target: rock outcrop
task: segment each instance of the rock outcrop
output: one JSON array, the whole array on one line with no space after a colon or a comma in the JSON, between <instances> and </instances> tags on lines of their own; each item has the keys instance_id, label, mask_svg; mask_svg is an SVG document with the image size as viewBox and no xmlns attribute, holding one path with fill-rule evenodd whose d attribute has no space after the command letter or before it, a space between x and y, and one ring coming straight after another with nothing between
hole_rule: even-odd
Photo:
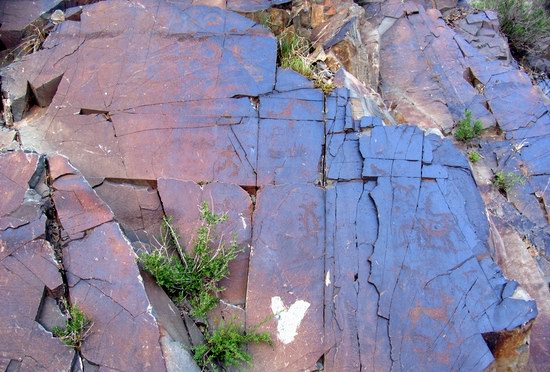
<instances>
[{"instance_id":1,"label":"rock outcrop","mask_svg":"<svg viewBox=\"0 0 550 372\"><path fill-rule=\"evenodd\" d=\"M40 50L2 69L2 92L10 102L19 146L37 153L5 150L0 156L2 198L0 235L0 269L5 271L0 289L9 306L0 313L0 365L63 370L71 368L133 370L197 370L189 351L201 338L189 317L177 317L178 310L147 275L140 274L133 247L154 243L162 216L171 214L185 244L192 240L197 221L197 205L205 199L215 212L228 212L232 223L217 232L225 235L233 231L244 250L232 265L221 304L243 314L248 326L258 325L273 336L274 346L253 345L253 370L369 370L442 369L483 370L502 362L503 355L522 367L528 354L529 329L538 312L536 304L516 282L506 279L491 257L488 219L468 162L450 140L425 133L417 126L385 126L380 116L357 117L353 104L361 103L359 80L351 92L342 86L327 96L295 72L276 67L276 40L269 30L232 11L255 11L284 1L217 1L109 0L84 7L79 20L68 20L56 26ZM45 297L77 304L95 323L78 353L64 346L38 321ZM383 39L403 31L414 17L431 24L442 22L437 12L394 7L395 24L383 33ZM486 117L494 117L475 88L468 84L469 107L483 109ZM501 120L499 126L509 125L511 138L532 124ZM402 74L394 89L417 86ZM397 62L389 57L381 72L397 69ZM493 101L505 106L506 98L495 91ZM492 91L490 75L476 75ZM522 79L512 72L502 74L510 79Z\"/></svg>"}]
</instances>

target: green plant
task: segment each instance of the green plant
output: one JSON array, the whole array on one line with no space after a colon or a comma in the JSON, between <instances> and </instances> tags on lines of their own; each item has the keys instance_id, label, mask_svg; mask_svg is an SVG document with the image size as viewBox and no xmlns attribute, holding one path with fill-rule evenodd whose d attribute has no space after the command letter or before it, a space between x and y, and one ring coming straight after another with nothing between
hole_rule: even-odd
<instances>
[{"instance_id":1,"label":"green plant","mask_svg":"<svg viewBox=\"0 0 550 372\"><path fill-rule=\"evenodd\" d=\"M68 307L68 319L64 328L58 327L53 328L52 332L55 337L59 337L64 344L68 346L79 350L83 341L85 340L89 333L92 326L92 323L78 307L76 304Z\"/></svg>"},{"instance_id":2,"label":"green plant","mask_svg":"<svg viewBox=\"0 0 550 372\"><path fill-rule=\"evenodd\" d=\"M334 84L330 81L326 81L320 78L316 78L314 82L314 86L320 89L324 92L325 95L329 95L335 88Z\"/></svg>"},{"instance_id":3,"label":"green plant","mask_svg":"<svg viewBox=\"0 0 550 372\"><path fill-rule=\"evenodd\" d=\"M241 251L233 238L227 247L222 239L214 249L213 245L214 241L213 230L215 226L227 220L227 214L215 214L210 211L207 203L203 202L200 207L201 225L198 229L194 241L194 248L190 253L183 250L179 242L179 236L173 226L171 218L164 218L161 231L160 246L150 253L140 254L140 260L144 269L153 275L156 281L176 303L188 305L188 309L193 316L201 318L205 316L219 301L217 294L225 289L217 283L229 275L229 263L236 258L237 254ZM169 250L175 250L178 255L170 255Z\"/></svg>"},{"instance_id":4,"label":"green plant","mask_svg":"<svg viewBox=\"0 0 550 372\"><path fill-rule=\"evenodd\" d=\"M219 370L219 365L228 366L237 366L245 363L250 364L252 360L252 356L245 350L246 345L250 343L265 343L271 345L272 341L269 332L258 332L254 330L246 332L243 327L236 324L231 320L228 324L222 323L214 332L205 334L205 342L193 348L194 359L203 370L213 369L214 370Z\"/></svg>"},{"instance_id":5,"label":"green plant","mask_svg":"<svg viewBox=\"0 0 550 372\"><path fill-rule=\"evenodd\" d=\"M278 36L278 40L279 62L281 67L285 68L289 68L309 78L313 78L313 70L311 64L308 60L310 45L308 40L298 35L294 32L287 30Z\"/></svg>"},{"instance_id":6,"label":"green plant","mask_svg":"<svg viewBox=\"0 0 550 372\"><path fill-rule=\"evenodd\" d=\"M288 29L278 35L278 51L279 65L284 68L289 68L313 81L315 87L321 89L327 96L335 87L332 82L324 78L313 64L309 56L309 51L311 47L310 42L305 38L298 35L294 32Z\"/></svg>"},{"instance_id":7,"label":"green plant","mask_svg":"<svg viewBox=\"0 0 550 372\"><path fill-rule=\"evenodd\" d=\"M494 184L500 191L507 192L513 188L519 185L524 185L526 181L525 177L521 175L517 174L513 172L508 172L500 171L495 174L494 180Z\"/></svg>"},{"instance_id":8,"label":"green plant","mask_svg":"<svg viewBox=\"0 0 550 372\"><path fill-rule=\"evenodd\" d=\"M473 2L473 6L481 10L489 9L497 11L501 29L508 37L512 47L518 51L526 51L532 48L539 42L550 36L550 16L545 9L545 0L478 0Z\"/></svg>"},{"instance_id":9,"label":"green plant","mask_svg":"<svg viewBox=\"0 0 550 372\"><path fill-rule=\"evenodd\" d=\"M469 160L473 163L475 163L481 159L481 156L477 151L473 150L469 152L468 155Z\"/></svg>"},{"instance_id":10,"label":"green plant","mask_svg":"<svg viewBox=\"0 0 550 372\"><path fill-rule=\"evenodd\" d=\"M456 139L460 141L464 141L465 142L477 137L481 134L482 129L483 129L481 121L477 120L472 124L472 114L470 110L465 110L465 118L459 121L456 129L454 134Z\"/></svg>"}]
</instances>

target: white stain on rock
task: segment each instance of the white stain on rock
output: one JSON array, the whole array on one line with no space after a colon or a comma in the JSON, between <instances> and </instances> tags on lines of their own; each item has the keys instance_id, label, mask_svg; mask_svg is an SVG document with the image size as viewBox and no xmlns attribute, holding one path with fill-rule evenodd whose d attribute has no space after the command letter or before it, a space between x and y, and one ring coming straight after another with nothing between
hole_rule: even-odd
<instances>
[{"instance_id":1,"label":"white stain on rock","mask_svg":"<svg viewBox=\"0 0 550 372\"><path fill-rule=\"evenodd\" d=\"M288 344L292 342L297 334L298 328L306 313L311 304L302 300L298 300L288 308L284 304L282 300L279 296L276 296L271 298L271 309L277 321L277 338L284 344Z\"/></svg>"}]
</instances>

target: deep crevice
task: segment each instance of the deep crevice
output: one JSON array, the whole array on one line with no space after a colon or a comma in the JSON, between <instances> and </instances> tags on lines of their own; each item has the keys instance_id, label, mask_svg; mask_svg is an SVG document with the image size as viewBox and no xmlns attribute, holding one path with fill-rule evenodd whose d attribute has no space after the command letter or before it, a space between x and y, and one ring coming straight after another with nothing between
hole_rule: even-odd
<instances>
[{"instance_id":1,"label":"deep crevice","mask_svg":"<svg viewBox=\"0 0 550 372\"><path fill-rule=\"evenodd\" d=\"M22 362L17 360L15 360L11 359L5 371L6 372L19 372L21 367Z\"/></svg>"},{"instance_id":2,"label":"deep crevice","mask_svg":"<svg viewBox=\"0 0 550 372\"><path fill-rule=\"evenodd\" d=\"M62 228L54 202L52 193L53 191L53 181L50 174L48 159L45 157L46 182L50 191L45 200L43 208L46 216L45 233L45 238L51 245L53 249L55 259L58 265L60 274L63 282L63 297L69 304L70 301L68 281L63 261L62 240Z\"/></svg>"},{"instance_id":3,"label":"deep crevice","mask_svg":"<svg viewBox=\"0 0 550 372\"><path fill-rule=\"evenodd\" d=\"M136 179L116 178L104 178L103 181L95 185L94 188L100 186L106 182L114 184L124 184L128 185L139 186L150 187L155 190L158 188L158 183L156 179Z\"/></svg>"},{"instance_id":4,"label":"deep crevice","mask_svg":"<svg viewBox=\"0 0 550 372\"><path fill-rule=\"evenodd\" d=\"M79 112L77 113L80 115L90 115L97 116L101 115L106 121L111 122L112 122L112 118L110 112L106 110L94 109L81 108Z\"/></svg>"},{"instance_id":5,"label":"deep crevice","mask_svg":"<svg viewBox=\"0 0 550 372\"><path fill-rule=\"evenodd\" d=\"M40 86L35 88L29 83L29 87L31 91L35 101L37 105L44 108L50 106L51 103L56 94L64 74L58 76Z\"/></svg>"},{"instance_id":6,"label":"deep crevice","mask_svg":"<svg viewBox=\"0 0 550 372\"><path fill-rule=\"evenodd\" d=\"M324 354L320 356L320 357L317 361L315 365L315 370L313 371L324 371L325 358L325 354Z\"/></svg>"}]
</instances>

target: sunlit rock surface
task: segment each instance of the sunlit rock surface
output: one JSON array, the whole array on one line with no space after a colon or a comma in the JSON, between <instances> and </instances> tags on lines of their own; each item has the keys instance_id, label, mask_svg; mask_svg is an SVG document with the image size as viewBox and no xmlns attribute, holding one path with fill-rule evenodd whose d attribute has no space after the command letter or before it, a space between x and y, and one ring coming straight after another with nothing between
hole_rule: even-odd
<instances>
[{"instance_id":1,"label":"sunlit rock surface","mask_svg":"<svg viewBox=\"0 0 550 372\"><path fill-rule=\"evenodd\" d=\"M276 68L276 40L267 29L231 11L182 1L147 0L131 1L104 1L85 7L78 21L65 21L47 38L43 49L2 70L2 92L10 99L22 147L45 155L47 180L33 177L40 157L20 151L1 153L2 206L1 265L7 268L20 252L42 254L53 243L65 270L53 283L35 274L31 268L12 281L0 281L0 290L14 308L5 309L0 320L0 359L3 365L23 363L36 343L24 336L13 349L10 321L28 299L38 308L44 293L64 283L69 296L95 323L77 358L77 363L119 370L173 370L178 354L189 370L193 368L189 355L193 333L169 316L170 301L154 291L154 285L140 275L132 247L153 242L162 214L172 215L186 245L192 238L199 203L205 199L215 212L228 212L232 223L222 233L234 231L244 250L233 264L223 301L246 311L246 324L271 332L275 345L251 346L254 370L383 370L439 370L443 369L482 370L494 363L495 348L486 336L516 331L524 335L537 313L536 304L512 281L506 280L491 258L488 246L489 227L483 204L466 160L450 142L411 126L383 126L380 117L353 118L349 92L343 87L326 96L298 74ZM58 363L70 364L74 353L38 325L34 313L25 315L24 332L36 331L61 354ZM46 355L33 358L50 369L51 346ZM42 184L34 205L25 195ZM418 10L418 14L433 23L439 20ZM49 206L46 216L40 213L40 204ZM256 2L259 9L275 2ZM479 98L468 86L472 102ZM226 6L239 11L237 1Z\"/></svg>"}]
</instances>

